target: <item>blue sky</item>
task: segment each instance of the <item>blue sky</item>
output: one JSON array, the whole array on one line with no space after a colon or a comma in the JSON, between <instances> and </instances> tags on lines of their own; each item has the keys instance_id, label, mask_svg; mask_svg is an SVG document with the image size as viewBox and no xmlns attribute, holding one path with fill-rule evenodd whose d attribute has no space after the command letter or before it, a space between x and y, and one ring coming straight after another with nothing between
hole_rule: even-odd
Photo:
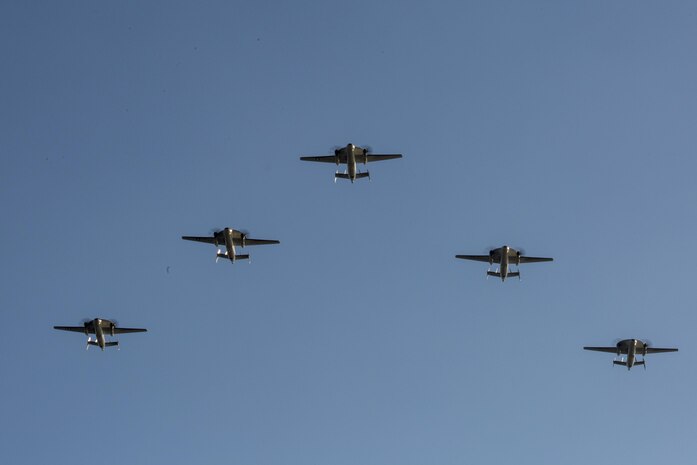
<instances>
[{"instance_id":1,"label":"blue sky","mask_svg":"<svg viewBox=\"0 0 697 465\"><path fill-rule=\"evenodd\" d=\"M694 146L697 115L696 5L692 2L599 1L501 2L322 2L71 2L7 2L0 6L0 98L0 204L2 208L0 306L0 462L18 464L132 463L385 464L574 464L631 462L693 464L697 455L694 350L694 268L690 254L697 231ZM402 152L404 159L370 165L372 181L332 183L334 166L299 162L300 154L324 154L347 142L370 145L377 152ZM554 263L523 266L521 282L485 280L486 265L455 260L455 253L480 253L504 244L522 247L530 254L555 257ZM179 239L226 226L250 230L254 237L280 239L281 245L249 248L253 263L214 263L214 248ZM84 350L85 337L50 329L98 316L149 329L149 333L123 336L121 351ZM611 355L583 352L582 345L605 345L626 337L649 338L655 345L680 347L679 353L648 357L648 370L611 368Z\"/></svg>"}]
</instances>

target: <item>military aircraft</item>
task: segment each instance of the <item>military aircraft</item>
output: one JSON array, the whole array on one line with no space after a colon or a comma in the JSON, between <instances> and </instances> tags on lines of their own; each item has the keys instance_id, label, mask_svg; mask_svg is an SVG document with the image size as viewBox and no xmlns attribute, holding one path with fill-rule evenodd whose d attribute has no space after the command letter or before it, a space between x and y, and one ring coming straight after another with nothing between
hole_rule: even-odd
<instances>
[{"instance_id":1,"label":"military aircraft","mask_svg":"<svg viewBox=\"0 0 697 465\"><path fill-rule=\"evenodd\" d=\"M649 342L636 339L626 339L618 341L615 347L584 347L585 350L615 353L617 357L613 362L613 366L616 365L626 366L630 370L635 365L643 365L646 370L645 359L646 354L670 352L677 352L678 348L655 348L651 347ZM636 355L642 355L642 360L636 361ZM623 360L620 355L627 355Z\"/></svg>"},{"instance_id":2,"label":"military aircraft","mask_svg":"<svg viewBox=\"0 0 697 465\"><path fill-rule=\"evenodd\" d=\"M87 350L90 345L99 346L103 351L105 347L118 346L119 341L106 341L107 333L113 337L117 334L140 332L146 332L148 329L138 328L118 328L116 322L99 318L94 319L84 321L83 326L54 326L54 329L66 331L81 332L88 336L87 345ZM91 340L90 334L96 334L96 340Z\"/></svg>"},{"instance_id":3,"label":"military aircraft","mask_svg":"<svg viewBox=\"0 0 697 465\"><path fill-rule=\"evenodd\" d=\"M484 262L488 262L490 266L494 263L500 264L500 268L496 272L492 272L490 268L487 272L487 276L491 276L500 277L503 282L508 277L520 277L520 271L509 271L509 266L513 264L518 267L521 263L528 263L553 261L553 258L533 257L524 256L521 251L512 248L505 245L502 247L490 250L489 255L456 255L456 258Z\"/></svg>"},{"instance_id":4,"label":"military aircraft","mask_svg":"<svg viewBox=\"0 0 697 465\"><path fill-rule=\"evenodd\" d=\"M235 246L243 247L252 245L279 244L279 240L265 240L248 238L248 233L226 227L226 228L214 232L212 237L182 236L182 239L187 240L213 244L217 247L220 245L225 245L226 251L217 250L216 263L220 257L228 259L233 263L238 259L249 259L249 254L237 254Z\"/></svg>"},{"instance_id":5,"label":"military aircraft","mask_svg":"<svg viewBox=\"0 0 697 465\"><path fill-rule=\"evenodd\" d=\"M335 174L335 183L337 178L348 179L353 183L357 179L366 177L370 177L369 172L360 172L357 168L358 163L365 163L398 158L402 158L402 154L371 154L369 149L360 147L350 143L343 147L335 150L334 155L324 156L304 156L300 157L301 160L306 161L334 163L338 166L341 164L347 164L347 170L343 173L339 173L338 168Z\"/></svg>"}]
</instances>

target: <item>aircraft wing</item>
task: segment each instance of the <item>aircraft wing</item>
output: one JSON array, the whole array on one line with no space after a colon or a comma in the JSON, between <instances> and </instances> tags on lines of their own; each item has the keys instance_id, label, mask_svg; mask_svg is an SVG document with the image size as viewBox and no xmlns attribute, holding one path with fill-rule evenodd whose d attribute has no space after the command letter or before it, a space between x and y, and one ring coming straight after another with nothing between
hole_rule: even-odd
<instances>
[{"instance_id":1,"label":"aircraft wing","mask_svg":"<svg viewBox=\"0 0 697 465\"><path fill-rule=\"evenodd\" d=\"M533 257L521 256L520 259L520 263L527 263L542 262L546 262L553 261L553 258L537 257Z\"/></svg>"},{"instance_id":2,"label":"aircraft wing","mask_svg":"<svg viewBox=\"0 0 697 465\"><path fill-rule=\"evenodd\" d=\"M54 329L66 331L69 331L83 333L85 332L85 327L83 326L75 326L77 327L71 326L54 326ZM93 332L95 331L90 331Z\"/></svg>"},{"instance_id":3,"label":"aircraft wing","mask_svg":"<svg viewBox=\"0 0 697 465\"><path fill-rule=\"evenodd\" d=\"M392 159L401 158L402 158L402 154L367 154L366 156L367 162L372 162Z\"/></svg>"},{"instance_id":4,"label":"aircraft wing","mask_svg":"<svg viewBox=\"0 0 697 465\"><path fill-rule=\"evenodd\" d=\"M672 352L676 352L679 350L676 348L654 348L650 347L646 349L646 354L659 353Z\"/></svg>"},{"instance_id":5,"label":"aircraft wing","mask_svg":"<svg viewBox=\"0 0 697 465\"><path fill-rule=\"evenodd\" d=\"M300 160L317 162L336 163L336 156L330 155L332 156L306 156L300 157ZM339 163L347 163L347 158L345 154L339 154Z\"/></svg>"},{"instance_id":6,"label":"aircraft wing","mask_svg":"<svg viewBox=\"0 0 697 465\"><path fill-rule=\"evenodd\" d=\"M114 334L134 333L137 332L147 332L147 329L139 328L123 328L117 327L115 328L114 329Z\"/></svg>"},{"instance_id":7,"label":"aircraft wing","mask_svg":"<svg viewBox=\"0 0 697 465\"><path fill-rule=\"evenodd\" d=\"M489 263L490 259L490 255L456 255L456 258L462 259L469 260L484 262Z\"/></svg>"},{"instance_id":8,"label":"aircraft wing","mask_svg":"<svg viewBox=\"0 0 697 465\"><path fill-rule=\"evenodd\" d=\"M616 354L618 350L617 347L585 347L582 349L586 350L597 351L601 352L614 353Z\"/></svg>"},{"instance_id":9,"label":"aircraft wing","mask_svg":"<svg viewBox=\"0 0 697 465\"><path fill-rule=\"evenodd\" d=\"M245 246L256 245L277 244L281 242L277 240L273 240L251 239L247 239L249 238L245 239Z\"/></svg>"},{"instance_id":10,"label":"aircraft wing","mask_svg":"<svg viewBox=\"0 0 697 465\"><path fill-rule=\"evenodd\" d=\"M200 242L212 244L215 244L215 238L213 237L204 237L186 236L182 236L182 239L187 240Z\"/></svg>"}]
</instances>

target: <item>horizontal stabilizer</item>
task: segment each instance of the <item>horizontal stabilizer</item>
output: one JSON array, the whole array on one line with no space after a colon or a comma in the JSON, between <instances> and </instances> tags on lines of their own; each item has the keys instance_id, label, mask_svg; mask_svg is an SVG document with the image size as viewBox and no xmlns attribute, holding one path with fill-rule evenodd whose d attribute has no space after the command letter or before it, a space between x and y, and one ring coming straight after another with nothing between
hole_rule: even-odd
<instances>
[{"instance_id":1,"label":"horizontal stabilizer","mask_svg":"<svg viewBox=\"0 0 697 465\"><path fill-rule=\"evenodd\" d=\"M509 272L507 276L510 277L520 277L520 273L518 272Z\"/></svg>"},{"instance_id":2,"label":"horizontal stabilizer","mask_svg":"<svg viewBox=\"0 0 697 465\"><path fill-rule=\"evenodd\" d=\"M348 179L350 179L349 175L345 173L335 173L335 178Z\"/></svg>"},{"instance_id":3,"label":"horizontal stabilizer","mask_svg":"<svg viewBox=\"0 0 697 465\"><path fill-rule=\"evenodd\" d=\"M497 272L487 271L487 274L488 276L501 277L501 273Z\"/></svg>"},{"instance_id":4,"label":"horizontal stabilizer","mask_svg":"<svg viewBox=\"0 0 697 465\"><path fill-rule=\"evenodd\" d=\"M612 362L614 363L612 364L616 365L627 366L627 363L624 361L620 361L616 360Z\"/></svg>"},{"instance_id":5,"label":"horizontal stabilizer","mask_svg":"<svg viewBox=\"0 0 697 465\"><path fill-rule=\"evenodd\" d=\"M118 341L115 341L111 342L106 342L105 345L106 347L117 346L119 345L119 343Z\"/></svg>"},{"instance_id":6,"label":"horizontal stabilizer","mask_svg":"<svg viewBox=\"0 0 697 465\"><path fill-rule=\"evenodd\" d=\"M644 365L645 363L645 361L641 360L643 361L635 361L634 365Z\"/></svg>"},{"instance_id":7,"label":"horizontal stabilizer","mask_svg":"<svg viewBox=\"0 0 697 465\"><path fill-rule=\"evenodd\" d=\"M357 178L355 179L369 177L369 172L366 171L366 172L357 173L355 177Z\"/></svg>"},{"instance_id":8,"label":"horizontal stabilizer","mask_svg":"<svg viewBox=\"0 0 697 465\"><path fill-rule=\"evenodd\" d=\"M227 254L225 253L217 253L217 257L220 258L227 258L225 259L229 258Z\"/></svg>"},{"instance_id":9,"label":"horizontal stabilizer","mask_svg":"<svg viewBox=\"0 0 697 465\"><path fill-rule=\"evenodd\" d=\"M236 261L238 259L248 260L250 256L251 255L246 254L242 255L239 254L235 256Z\"/></svg>"},{"instance_id":10,"label":"horizontal stabilizer","mask_svg":"<svg viewBox=\"0 0 697 465\"><path fill-rule=\"evenodd\" d=\"M98 346L98 343L95 341L89 340L87 341L88 345Z\"/></svg>"}]
</instances>

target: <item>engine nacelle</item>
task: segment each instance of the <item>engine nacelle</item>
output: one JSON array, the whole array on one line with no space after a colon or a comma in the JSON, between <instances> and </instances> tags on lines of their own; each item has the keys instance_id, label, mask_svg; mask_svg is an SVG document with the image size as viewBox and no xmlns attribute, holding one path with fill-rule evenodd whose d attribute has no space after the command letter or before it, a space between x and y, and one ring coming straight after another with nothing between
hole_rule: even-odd
<instances>
[{"instance_id":1,"label":"engine nacelle","mask_svg":"<svg viewBox=\"0 0 697 465\"><path fill-rule=\"evenodd\" d=\"M110 333L113 338L115 334L115 326L112 322L110 325Z\"/></svg>"},{"instance_id":2,"label":"engine nacelle","mask_svg":"<svg viewBox=\"0 0 697 465\"><path fill-rule=\"evenodd\" d=\"M244 248L246 244L246 234L242 233L241 234L241 247Z\"/></svg>"},{"instance_id":3,"label":"engine nacelle","mask_svg":"<svg viewBox=\"0 0 697 465\"><path fill-rule=\"evenodd\" d=\"M89 322L85 322L84 324L84 328L85 336L86 334L89 338L89 332L88 325L89 327Z\"/></svg>"},{"instance_id":4,"label":"engine nacelle","mask_svg":"<svg viewBox=\"0 0 697 465\"><path fill-rule=\"evenodd\" d=\"M493 265L493 251L490 251L489 254L489 264L490 266Z\"/></svg>"},{"instance_id":5,"label":"engine nacelle","mask_svg":"<svg viewBox=\"0 0 697 465\"><path fill-rule=\"evenodd\" d=\"M516 266L519 266L521 257L521 253L519 252L520 251L516 252Z\"/></svg>"}]
</instances>

